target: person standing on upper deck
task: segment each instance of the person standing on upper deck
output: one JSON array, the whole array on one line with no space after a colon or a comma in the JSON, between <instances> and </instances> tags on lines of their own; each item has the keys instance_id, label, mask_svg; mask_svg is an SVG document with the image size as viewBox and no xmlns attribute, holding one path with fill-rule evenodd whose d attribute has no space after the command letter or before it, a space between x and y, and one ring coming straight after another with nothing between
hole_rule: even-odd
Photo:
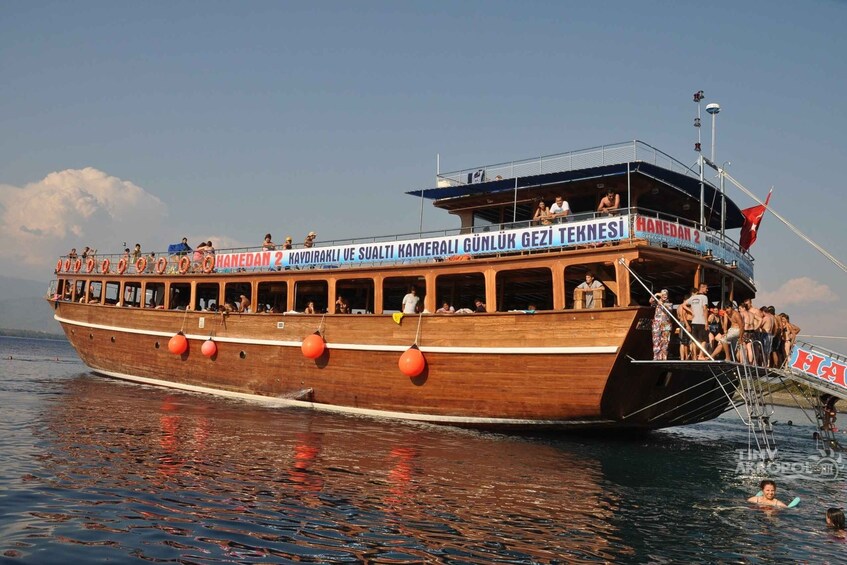
<instances>
[{"instance_id":1,"label":"person standing on upper deck","mask_svg":"<svg viewBox=\"0 0 847 565\"><path fill-rule=\"evenodd\" d=\"M555 201L549 208L550 217L560 222L564 220L570 213L570 210L568 202L563 200L562 196L556 196Z\"/></svg>"},{"instance_id":2,"label":"person standing on upper deck","mask_svg":"<svg viewBox=\"0 0 847 565\"><path fill-rule=\"evenodd\" d=\"M620 196L612 189L608 189L605 196L601 200L597 210L599 212L609 215L616 213L620 205Z\"/></svg>"}]
</instances>

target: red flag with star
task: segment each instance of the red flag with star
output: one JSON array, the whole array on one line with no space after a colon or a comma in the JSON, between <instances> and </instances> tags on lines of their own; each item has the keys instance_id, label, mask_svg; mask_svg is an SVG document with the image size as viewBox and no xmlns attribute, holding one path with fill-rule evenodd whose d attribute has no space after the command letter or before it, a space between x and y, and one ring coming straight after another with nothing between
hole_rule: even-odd
<instances>
[{"instance_id":1,"label":"red flag with star","mask_svg":"<svg viewBox=\"0 0 847 565\"><path fill-rule=\"evenodd\" d=\"M749 249L757 239L758 230L764 215L772 193L772 189L768 194L764 204L754 206L740 211L744 217L744 222L739 243L741 249L745 251Z\"/></svg>"}]
</instances>

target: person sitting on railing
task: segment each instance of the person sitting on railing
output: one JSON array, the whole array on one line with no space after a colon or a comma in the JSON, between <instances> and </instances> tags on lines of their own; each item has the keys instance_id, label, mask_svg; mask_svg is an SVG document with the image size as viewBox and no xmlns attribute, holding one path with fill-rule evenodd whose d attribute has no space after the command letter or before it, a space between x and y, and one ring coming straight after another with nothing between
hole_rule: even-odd
<instances>
[{"instance_id":1,"label":"person sitting on railing","mask_svg":"<svg viewBox=\"0 0 847 565\"><path fill-rule=\"evenodd\" d=\"M533 223L541 225L550 225L551 223L550 219L551 215L544 201L540 201L533 217Z\"/></svg>"},{"instance_id":2,"label":"person sitting on railing","mask_svg":"<svg viewBox=\"0 0 847 565\"><path fill-rule=\"evenodd\" d=\"M570 210L568 202L563 200L562 196L556 196L554 204L550 206L550 213L552 218L559 222L564 221L566 217L570 214L571 210Z\"/></svg>"},{"instance_id":3,"label":"person sitting on railing","mask_svg":"<svg viewBox=\"0 0 847 565\"><path fill-rule=\"evenodd\" d=\"M612 189L608 189L605 196L601 200L597 210L599 212L607 215L611 215L615 214L620 206L620 196Z\"/></svg>"}]
</instances>

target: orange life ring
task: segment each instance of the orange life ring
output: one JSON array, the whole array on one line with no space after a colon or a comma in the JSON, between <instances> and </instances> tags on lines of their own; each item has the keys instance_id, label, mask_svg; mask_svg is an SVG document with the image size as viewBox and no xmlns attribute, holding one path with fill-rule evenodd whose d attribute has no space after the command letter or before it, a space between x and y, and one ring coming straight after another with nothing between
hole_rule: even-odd
<instances>
[{"instance_id":1,"label":"orange life ring","mask_svg":"<svg viewBox=\"0 0 847 565\"><path fill-rule=\"evenodd\" d=\"M214 270L215 264L215 256L211 255L204 256L202 267L204 273L210 273Z\"/></svg>"},{"instance_id":2,"label":"orange life ring","mask_svg":"<svg viewBox=\"0 0 847 565\"><path fill-rule=\"evenodd\" d=\"M110 260L107 258L102 261L101 266L101 273L105 274L109 273L110 265Z\"/></svg>"},{"instance_id":3,"label":"orange life ring","mask_svg":"<svg viewBox=\"0 0 847 565\"><path fill-rule=\"evenodd\" d=\"M160 257L157 261L155 267L156 273L161 275L165 272L167 265L167 259L164 257Z\"/></svg>"},{"instance_id":4,"label":"orange life ring","mask_svg":"<svg viewBox=\"0 0 847 565\"><path fill-rule=\"evenodd\" d=\"M71 259L69 258L65 260L64 265L64 271L69 272L71 268Z\"/></svg>"},{"instance_id":5,"label":"orange life ring","mask_svg":"<svg viewBox=\"0 0 847 565\"><path fill-rule=\"evenodd\" d=\"M135 263L135 268L137 273L142 273L146 270L147 264L147 259L144 257L139 257Z\"/></svg>"},{"instance_id":6,"label":"orange life ring","mask_svg":"<svg viewBox=\"0 0 847 565\"><path fill-rule=\"evenodd\" d=\"M117 269L118 274L124 274L127 268L127 262L128 264L127 258L123 257L119 260L118 264Z\"/></svg>"},{"instance_id":7,"label":"orange life ring","mask_svg":"<svg viewBox=\"0 0 847 565\"><path fill-rule=\"evenodd\" d=\"M87 273L91 273L95 270L96 264L95 260L92 258L88 258L86 262L86 271Z\"/></svg>"},{"instance_id":8,"label":"orange life ring","mask_svg":"<svg viewBox=\"0 0 847 565\"><path fill-rule=\"evenodd\" d=\"M183 274L187 273L191 263L191 261L188 256L182 256L179 261L178 266L179 274Z\"/></svg>"},{"instance_id":9,"label":"orange life ring","mask_svg":"<svg viewBox=\"0 0 847 565\"><path fill-rule=\"evenodd\" d=\"M77 273L81 270L82 264L82 260L78 258L74 263L73 268L74 272Z\"/></svg>"},{"instance_id":10,"label":"orange life ring","mask_svg":"<svg viewBox=\"0 0 847 565\"><path fill-rule=\"evenodd\" d=\"M60 258L57 263L56 270L56 272L62 272L63 262Z\"/></svg>"}]
</instances>

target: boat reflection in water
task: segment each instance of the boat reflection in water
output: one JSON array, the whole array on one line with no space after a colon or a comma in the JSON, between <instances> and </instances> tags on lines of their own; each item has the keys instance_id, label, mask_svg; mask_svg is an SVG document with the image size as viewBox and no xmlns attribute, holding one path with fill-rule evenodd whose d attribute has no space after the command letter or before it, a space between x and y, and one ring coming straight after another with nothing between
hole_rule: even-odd
<instances>
[{"instance_id":1,"label":"boat reflection in water","mask_svg":"<svg viewBox=\"0 0 847 565\"><path fill-rule=\"evenodd\" d=\"M589 561L617 559L629 554L612 521L618 505L615 495L604 490L601 462L572 444L484 434L468 431L337 416L303 410L271 410L251 405L80 376L68 381L66 391L36 425L45 449L41 479L48 485L36 516L42 520L18 539L47 534L67 545L69 560L77 550L85 558L132 556L150 560L284 559L328 562L513 561Z\"/></svg>"}]
</instances>

